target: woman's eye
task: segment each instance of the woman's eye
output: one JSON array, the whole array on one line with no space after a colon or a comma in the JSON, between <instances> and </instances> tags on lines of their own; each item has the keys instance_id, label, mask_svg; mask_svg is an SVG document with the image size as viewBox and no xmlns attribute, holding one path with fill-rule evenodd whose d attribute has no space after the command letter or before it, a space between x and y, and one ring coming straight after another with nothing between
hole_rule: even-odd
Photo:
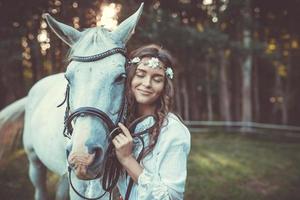
<instances>
[{"instance_id":1,"label":"woman's eye","mask_svg":"<svg viewBox=\"0 0 300 200\"><path fill-rule=\"evenodd\" d=\"M154 78L153 80L158 83L162 82L164 80L161 78Z\"/></svg>"},{"instance_id":2,"label":"woman's eye","mask_svg":"<svg viewBox=\"0 0 300 200\"><path fill-rule=\"evenodd\" d=\"M118 83L122 83L126 78L127 77L125 73L124 73L120 75L116 78L115 82Z\"/></svg>"},{"instance_id":3,"label":"woman's eye","mask_svg":"<svg viewBox=\"0 0 300 200\"><path fill-rule=\"evenodd\" d=\"M144 77L145 75L142 73L136 73L135 75L140 78Z\"/></svg>"}]
</instances>

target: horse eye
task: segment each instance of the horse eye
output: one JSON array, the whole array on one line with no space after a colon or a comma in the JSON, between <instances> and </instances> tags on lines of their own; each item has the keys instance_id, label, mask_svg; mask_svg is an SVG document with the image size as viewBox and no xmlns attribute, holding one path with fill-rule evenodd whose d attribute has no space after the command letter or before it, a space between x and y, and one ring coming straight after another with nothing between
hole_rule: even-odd
<instances>
[{"instance_id":1,"label":"horse eye","mask_svg":"<svg viewBox=\"0 0 300 200\"><path fill-rule=\"evenodd\" d=\"M122 83L126 78L127 77L125 73L123 73L117 77L115 81L117 83Z\"/></svg>"}]
</instances>

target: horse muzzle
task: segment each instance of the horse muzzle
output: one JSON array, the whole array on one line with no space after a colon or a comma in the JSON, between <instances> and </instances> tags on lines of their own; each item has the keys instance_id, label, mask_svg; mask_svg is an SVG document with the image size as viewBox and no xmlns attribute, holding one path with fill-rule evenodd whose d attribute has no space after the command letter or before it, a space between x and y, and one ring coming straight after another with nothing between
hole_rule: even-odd
<instances>
[{"instance_id":1,"label":"horse muzzle","mask_svg":"<svg viewBox=\"0 0 300 200\"><path fill-rule=\"evenodd\" d=\"M101 152L97 152L92 154L87 154L73 153L69 156L68 161L69 165L79 179L85 180L89 180L96 179L101 171L101 160L102 160L101 156Z\"/></svg>"}]
</instances>

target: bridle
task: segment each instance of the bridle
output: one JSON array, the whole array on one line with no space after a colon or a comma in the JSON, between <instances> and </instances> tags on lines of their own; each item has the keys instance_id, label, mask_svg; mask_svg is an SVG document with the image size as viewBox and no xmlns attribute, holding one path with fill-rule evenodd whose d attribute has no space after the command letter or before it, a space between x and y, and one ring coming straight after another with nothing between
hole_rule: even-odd
<instances>
[{"instance_id":1,"label":"bridle","mask_svg":"<svg viewBox=\"0 0 300 200\"><path fill-rule=\"evenodd\" d=\"M79 196L84 199L91 200L96 200L102 198L107 192L111 193L109 199L111 199L112 190L116 185L121 174L122 166L116 157L114 147L112 141L114 137L122 132L120 128L116 125L120 122L124 122L126 118L127 114L127 103L125 93L125 88L124 91L123 96L120 108L116 122L113 122L108 115L104 112L96 108L92 107L81 107L76 109L72 112L70 112L69 97L70 90L70 86L68 82L65 94L65 98L62 103L57 107L59 107L66 103L66 107L64 119L64 128L63 135L71 140L72 133L73 131L72 122L77 116L83 117L87 115L95 117L101 119L105 124L109 132L108 137L108 148L105 154L104 159L104 171L102 181L102 186L105 192L98 197L94 198L89 198L84 196L77 191L73 185L71 179L71 173L72 169L68 165L69 181L71 186L75 193ZM109 50L102 53L90 56L72 56L70 61L87 62L93 62L118 53L122 54L126 59L125 70L129 64L129 60L126 54L126 49L117 47ZM142 149L137 158L138 163L142 158L143 154L145 145L142 136L144 134L152 131L156 125L156 121L155 116L150 115L154 118L155 122L151 127L140 132L132 134L132 137L137 138L141 141L142 145ZM133 133L138 123L139 123L149 116L145 116L138 118L134 121L128 126L130 133ZM133 179L131 177L129 183L126 193L125 200L128 200L129 198L133 183ZM67 154L68 157L68 151Z\"/></svg>"},{"instance_id":2,"label":"bridle","mask_svg":"<svg viewBox=\"0 0 300 200\"><path fill-rule=\"evenodd\" d=\"M97 117L103 120L103 121L107 126L110 131L112 130L115 125L119 122L124 122L126 114L127 104L125 100L125 96L123 93L123 97L121 105L121 110L118 115L116 122L115 124L106 113L96 108L92 107L82 107L78 108L71 113L70 112L69 98L70 88L69 82L66 89L65 97L64 101L59 105L58 106L58 107L62 106L65 102L67 103L65 112L64 123L64 129L63 133L65 137L71 138L72 132L73 132L72 123L73 119L79 116L90 115ZM123 55L126 59L126 65L128 65L128 60L125 49L117 47L109 50L102 53L90 56L73 56L71 57L71 61L85 62L93 62L102 59L111 55L119 53Z\"/></svg>"}]
</instances>

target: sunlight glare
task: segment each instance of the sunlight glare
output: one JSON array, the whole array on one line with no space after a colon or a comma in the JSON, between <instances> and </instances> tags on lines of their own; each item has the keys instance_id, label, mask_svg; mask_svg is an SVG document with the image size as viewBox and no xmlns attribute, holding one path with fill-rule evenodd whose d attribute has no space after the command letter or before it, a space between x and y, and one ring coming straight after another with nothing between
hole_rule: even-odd
<instances>
[{"instance_id":1,"label":"sunlight glare","mask_svg":"<svg viewBox=\"0 0 300 200\"><path fill-rule=\"evenodd\" d=\"M101 6L102 14L101 18L99 14L97 17L97 26L102 26L110 30L114 30L117 26L118 23L117 18L118 20L118 15L116 15L120 12L121 8L121 5L119 4L111 3L108 5L103 5Z\"/></svg>"},{"instance_id":2,"label":"sunlight glare","mask_svg":"<svg viewBox=\"0 0 300 200\"><path fill-rule=\"evenodd\" d=\"M203 0L203 5L210 5L214 2L212 0Z\"/></svg>"}]
</instances>

